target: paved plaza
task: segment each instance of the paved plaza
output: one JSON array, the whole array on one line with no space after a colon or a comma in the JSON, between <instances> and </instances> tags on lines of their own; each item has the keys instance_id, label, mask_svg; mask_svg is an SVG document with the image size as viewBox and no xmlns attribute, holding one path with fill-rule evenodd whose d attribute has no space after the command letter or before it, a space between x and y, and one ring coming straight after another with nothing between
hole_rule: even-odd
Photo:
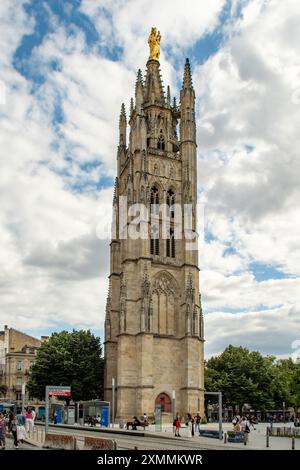
<instances>
[{"instance_id":1,"label":"paved plaza","mask_svg":"<svg viewBox=\"0 0 300 470\"><path fill-rule=\"evenodd\" d=\"M256 430L251 429L248 446L246 446L242 443L224 443L224 440L215 439L201 436L197 434L193 437L188 437L187 428L183 426L180 431L181 437L177 438L174 437L172 425L162 427L162 432L157 432L154 425L150 425L147 431L130 432L121 430L117 427L108 431L104 429L83 427L67 427L59 425L50 427L50 432L55 433L73 435L77 436L79 449L83 448L83 440L85 436L101 437L111 439L116 439L118 450L127 450L136 448L140 450L172 450L176 449L185 450L268 450L292 450L292 439L283 437L270 437L269 442L269 448L266 447L266 423L256 425ZM218 423L211 423L206 425L202 425L200 429L211 429L218 430ZM233 430L231 423L223 423L223 431ZM295 449L300 451L300 439L295 439ZM37 447L41 448L41 443L37 443ZM286 424L287 428L293 425ZM34 444L33 439L28 441Z\"/></svg>"}]
</instances>

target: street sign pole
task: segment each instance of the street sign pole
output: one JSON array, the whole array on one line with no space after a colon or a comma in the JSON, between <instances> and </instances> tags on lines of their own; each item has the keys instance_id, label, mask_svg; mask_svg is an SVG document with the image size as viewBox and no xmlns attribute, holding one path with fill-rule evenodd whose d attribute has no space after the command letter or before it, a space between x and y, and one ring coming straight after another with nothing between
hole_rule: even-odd
<instances>
[{"instance_id":1,"label":"street sign pole","mask_svg":"<svg viewBox=\"0 0 300 470\"><path fill-rule=\"evenodd\" d=\"M218 395L219 401L219 439L222 440L222 392L219 392L219 397Z\"/></svg>"},{"instance_id":2,"label":"street sign pole","mask_svg":"<svg viewBox=\"0 0 300 470\"><path fill-rule=\"evenodd\" d=\"M49 422L49 386L46 386L45 395L45 436L48 432Z\"/></svg>"},{"instance_id":3,"label":"street sign pole","mask_svg":"<svg viewBox=\"0 0 300 470\"><path fill-rule=\"evenodd\" d=\"M112 378L112 427L114 427L115 410L115 378Z\"/></svg>"},{"instance_id":4,"label":"street sign pole","mask_svg":"<svg viewBox=\"0 0 300 470\"><path fill-rule=\"evenodd\" d=\"M172 392L172 399L173 415L173 423L176 417L176 394L174 389Z\"/></svg>"},{"instance_id":5,"label":"street sign pole","mask_svg":"<svg viewBox=\"0 0 300 470\"><path fill-rule=\"evenodd\" d=\"M25 387L25 383L22 383L22 414L24 414L25 408L25 395L26 391Z\"/></svg>"}]
</instances>

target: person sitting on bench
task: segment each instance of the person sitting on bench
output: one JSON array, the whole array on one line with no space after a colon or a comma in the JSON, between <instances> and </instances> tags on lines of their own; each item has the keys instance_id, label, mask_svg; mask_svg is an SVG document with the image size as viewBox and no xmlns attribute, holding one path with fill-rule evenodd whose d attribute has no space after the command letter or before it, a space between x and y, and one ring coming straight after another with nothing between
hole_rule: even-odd
<instances>
[{"instance_id":1,"label":"person sitting on bench","mask_svg":"<svg viewBox=\"0 0 300 470\"><path fill-rule=\"evenodd\" d=\"M136 417L134 417L132 421L127 422L126 426L127 428L127 430L129 430L129 426L133 427L132 428L132 430L137 430L137 426L141 426L141 424L140 420Z\"/></svg>"}]
</instances>

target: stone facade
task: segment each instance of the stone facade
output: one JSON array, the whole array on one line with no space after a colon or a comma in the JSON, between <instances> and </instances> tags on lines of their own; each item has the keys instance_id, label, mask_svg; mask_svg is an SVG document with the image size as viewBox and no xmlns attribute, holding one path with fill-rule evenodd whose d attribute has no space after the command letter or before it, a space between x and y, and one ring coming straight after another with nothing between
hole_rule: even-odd
<instances>
[{"instance_id":1,"label":"stone facade","mask_svg":"<svg viewBox=\"0 0 300 470\"><path fill-rule=\"evenodd\" d=\"M5 387L6 391L2 398L8 401L16 402L17 404L21 404L22 397L21 399L22 384L27 383L30 369L35 362L37 350L41 346L42 342L48 339L48 337L43 337L40 339L35 338L5 325L4 330L0 332L0 385ZM26 402L28 402L28 395L26 392Z\"/></svg>"},{"instance_id":2,"label":"stone facade","mask_svg":"<svg viewBox=\"0 0 300 470\"><path fill-rule=\"evenodd\" d=\"M132 100L128 123L124 105L122 105L119 126L119 143L117 155L117 174L113 204L114 208L115 226L111 242L111 262L105 324L105 400L112 401L112 377L116 380L116 417L126 419L135 416L154 415L155 403L160 403L165 411L170 412L170 403L175 392L177 412L181 414L204 412L203 320L199 287L198 249L187 250L187 233L183 231L185 214L183 210L179 217L172 211L172 204L179 204L182 210L187 203L191 209L191 233L196 239L197 165L195 109L195 96L188 59L185 64L183 84L180 94L180 106L171 101L169 86L165 97L162 84L159 61L151 59L148 63L144 79L139 69L135 87L135 100ZM140 216L139 228L148 235L137 239L124 235L127 226L121 209L120 200L126 196L130 222L130 206L136 203L143 203L151 214L151 218ZM167 239L163 238L162 216L154 204L166 204L168 211ZM182 223L179 236L175 236L178 220ZM129 122L129 140L127 144L127 126Z\"/></svg>"}]
</instances>

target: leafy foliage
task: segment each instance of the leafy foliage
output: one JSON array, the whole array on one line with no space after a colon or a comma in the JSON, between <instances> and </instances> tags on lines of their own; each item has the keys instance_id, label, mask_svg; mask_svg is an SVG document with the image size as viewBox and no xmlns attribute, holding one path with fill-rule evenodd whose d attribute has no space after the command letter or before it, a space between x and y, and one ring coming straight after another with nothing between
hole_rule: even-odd
<instances>
[{"instance_id":1,"label":"leafy foliage","mask_svg":"<svg viewBox=\"0 0 300 470\"><path fill-rule=\"evenodd\" d=\"M72 397L73 401L91 399L103 397L103 388L104 360L102 356L102 350L100 339L96 337L89 331L74 331L70 333L66 331L52 334L48 341L42 344L37 354L37 359L31 370L28 385L28 389L31 396L41 399L45 398L45 385L71 385Z\"/></svg>"},{"instance_id":2,"label":"leafy foliage","mask_svg":"<svg viewBox=\"0 0 300 470\"><path fill-rule=\"evenodd\" d=\"M253 351L251 352L246 348L229 345L220 356L210 358L207 363L207 367L205 371L205 389L208 391L222 391L224 403L228 406L241 405L247 404L258 410L276 409L281 409L283 401L288 406L293 405L297 400L296 396L292 392L293 387L297 390L297 379L300 385L300 368L293 363L291 359L276 361L276 358L272 356L262 356L259 352Z\"/></svg>"}]
</instances>

